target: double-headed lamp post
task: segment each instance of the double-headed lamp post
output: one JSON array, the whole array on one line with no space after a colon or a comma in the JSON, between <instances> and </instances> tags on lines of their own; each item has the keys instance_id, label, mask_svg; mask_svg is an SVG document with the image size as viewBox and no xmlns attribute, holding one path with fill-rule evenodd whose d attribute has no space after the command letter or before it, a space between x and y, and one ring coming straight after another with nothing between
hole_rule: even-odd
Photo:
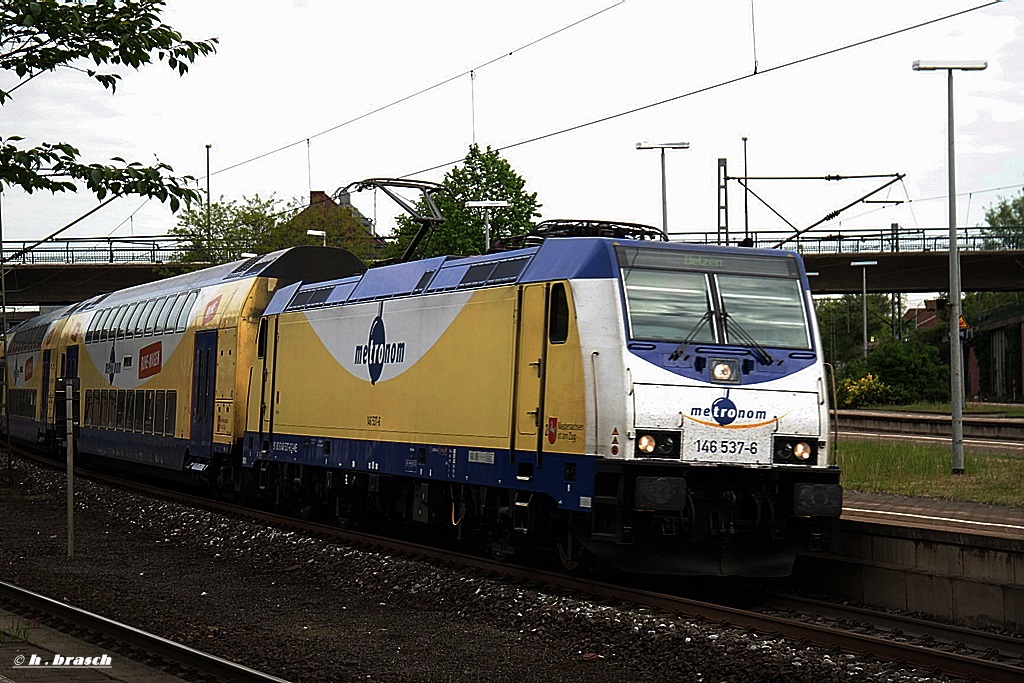
<instances>
[{"instance_id":1,"label":"double-headed lamp post","mask_svg":"<svg viewBox=\"0 0 1024 683\"><path fill-rule=\"evenodd\" d=\"M663 230L667 235L668 231L667 210L667 191L666 172L665 149L687 149L691 146L689 142L681 142L653 143L644 141L636 143L636 149L640 150L655 149L659 149L661 153L661 183L662 205L662 224Z\"/></svg>"},{"instance_id":2,"label":"double-headed lamp post","mask_svg":"<svg viewBox=\"0 0 1024 683\"><path fill-rule=\"evenodd\" d=\"M948 95L947 121L948 137L948 198L949 230L949 327L950 349L952 441L953 457L952 474L964 474L963 421L964 394L963 379L963 361L959 325L961 314L961 284L959 251L957 242L956 217L953 84L953 70L979 71L987 68L987 61L931 61L919 60L913 62L912 68L916 71L934 71L943 70L947 71Z\"/></svg>"},{"instance_id":3,"label":"double-headed lamp post","mask_svg":"<svg viewBox=\"0 0 1024 683\"><path fill-rule=\"evenodd\" d=\"M849 264L853 267L862 267L862 300L863 318L862 322L863 326L863 356L866 358L868 354L868 345L869 343L867 317L867 294L866 277L867 267L876 266L878 262L873 260L868 261L854 261Z\"/></svg>"},{"instance_id":4,"label":"double-headed lamp post","mask_svg":"<svg viewBox=\"0 0 1024 683\"><path fill-rule=\"evenodd\" d=\"M322 237L322 246L326 247L326 231L313 229L308 229L306 232L307 235L315 237Z\"/></svg>"},{"instance_id":5,"label":"double-headed lamp post","mask_svg":"<svg viewBox=\"0 0 1024 683\"><path fill-rule=\"evenodd\" d=\"M496 208L507 207L510 205L508 201L502 200L477 200L473 201L467 201L465 205L468 208L483 208L485 220L485 252L490 251L490 226L489 221L491 208Z\"/></svg>"}]
</instances>

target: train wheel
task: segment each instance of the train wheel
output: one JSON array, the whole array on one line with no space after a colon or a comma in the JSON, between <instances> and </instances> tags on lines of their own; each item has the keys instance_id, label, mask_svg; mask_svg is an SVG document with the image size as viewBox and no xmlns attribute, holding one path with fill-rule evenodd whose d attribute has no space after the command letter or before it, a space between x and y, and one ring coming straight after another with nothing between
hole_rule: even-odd
<instances>
[{"instance_id":1,"label":"train wheel","mask_svg":"<svg viewBox=\"0 0 1024 683\"><path fill-rule=\"evenodd\" d=\"M589 566L589 555L584 545L573 537L567 529L558 535L557 550L560 565L564 572L570 575L577 576L586 572Z\"/></svg>"},{"instance_id":2,"label":"train wheel","mask_svg":"<svg viewBox=\"0 0 1024 683\"><path fill-rule=\"evenodd\" d=\"M506 562L513 555L515 550L512 544L512 533L507 530L502 530L489 537L488 552L491 558L499 562Z\"/></svg>"}]
</instances>

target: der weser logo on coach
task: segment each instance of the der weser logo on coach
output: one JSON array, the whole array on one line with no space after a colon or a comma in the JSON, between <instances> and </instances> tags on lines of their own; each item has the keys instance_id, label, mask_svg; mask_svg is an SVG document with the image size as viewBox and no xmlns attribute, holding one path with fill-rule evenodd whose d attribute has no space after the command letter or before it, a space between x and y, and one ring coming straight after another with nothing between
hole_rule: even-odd
<instances>
[{"instance_id":1,"label":"der weser logo on coach","mask_svg":"<svg viewBox=\"0 0 1024 683\"><path fill-rule=\"evenodd\" d=\"M367 365L371 384L375 384L379 379L386 364L404 363L405 349L405 342L387 343L384 321L379 314L372 322L367 344L356 345L354 361L356 365Z\"/></svg>"}]
</instances>

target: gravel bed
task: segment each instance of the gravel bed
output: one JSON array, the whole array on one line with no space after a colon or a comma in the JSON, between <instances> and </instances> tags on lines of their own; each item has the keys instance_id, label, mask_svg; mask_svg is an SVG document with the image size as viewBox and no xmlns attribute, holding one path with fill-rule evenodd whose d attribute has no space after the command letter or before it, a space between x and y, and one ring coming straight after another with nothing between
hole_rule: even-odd
<instances>
[{"instance_id":1,"label":"gravel bed","mask_svg":"<svg viewBox=\"0 0 1024 683\"><path fill-rule=\"evenodd\" d=\"M595 602L584 597L536 590L430 563L362 549L127 492L83 480L76 481L76 557L66 558L64 475L18 461L15 490L0 498L0 579L292 681L476 681L501 682L560 681L617 682L878 681L897 683L956 680L818 647L691 620L643 608Z\"/></svg>"}]
</instances>

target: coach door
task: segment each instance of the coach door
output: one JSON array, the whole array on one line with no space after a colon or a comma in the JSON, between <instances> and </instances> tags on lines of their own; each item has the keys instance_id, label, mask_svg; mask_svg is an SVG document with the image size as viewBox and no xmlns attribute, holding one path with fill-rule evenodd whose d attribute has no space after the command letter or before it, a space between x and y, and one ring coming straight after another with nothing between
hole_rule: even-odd
<instances>
[{"instance_id":1,"label":"coach door","mask_svg":"<svg viewBox=\"0 0 1024 683\"><path fill-rule=\"evenodd\" d=\"M519 293L519 307L517 319L517 352L515 402L515 428L513 436L513 446L515 451L530 451L540 453L542 441L543 391L545 367L545 343L546 298L547 284L521 286Z\"/></svg>"},{"instance_id":2,"label":"coach door","mask_svg":"<svg viewBox=\"0 0 1024 683\"><path fill-rule=\"evenodd\" d=\"M41 409L40 422L44 424L48 423L50 396L50 382L51 370L50 366L52 353L50 349L42 352L42 369L43 373L42 377L41 398Z\"/></svg>"},{"instance_id":3,"label":"coach door","mask_svg":"<svg viewBox=\"0 0 1024 683\"><path fill-rule=\"evenodd\" d=\"M217 330L196 332L193 371L192 417L191 422L190 445L192 456L210 457L212 453L215 387L216 375Z\"/></svg>"}]
</instances>

